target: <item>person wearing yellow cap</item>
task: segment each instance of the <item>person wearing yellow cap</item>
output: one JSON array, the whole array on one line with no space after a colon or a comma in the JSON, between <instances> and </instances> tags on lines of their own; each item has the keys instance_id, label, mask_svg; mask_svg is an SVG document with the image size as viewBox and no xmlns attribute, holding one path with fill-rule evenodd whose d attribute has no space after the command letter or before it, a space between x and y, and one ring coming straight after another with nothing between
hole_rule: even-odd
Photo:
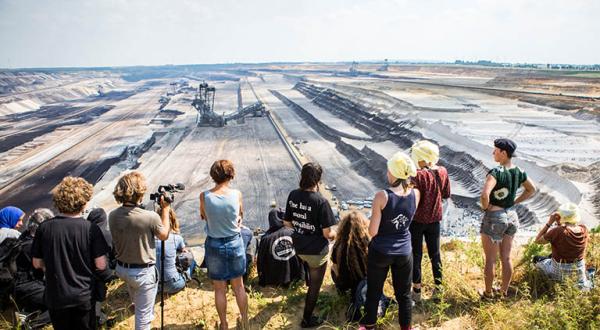
<instances>
[{"instance_id":1,"label":"person wearing yellow cap","mask_svg":"<svg viewBox=\"0 0 600 330\"><path fill-rule=\"evenodd\" d=\"M411 158L418 167L417 174L412 180L414 186L421 192L421 199L410 227L413 256L413 288L412 297L415 302L421 301L421 263L423 251L423 237L425 240L428 254L431 261L435 285L434 294L434 299L442 283L442 266L440 250L440 224L443 213L443 200L449 198L451 193L450 182L446 168L437 165L439 157L439 147L428 140L422 140L413 144L411 151Z\"/></svg>"},{"instance_id":2,"label":"person wearing yellow cap","mask_svg":"<svg viewBox=\"0 0 600 330\"><path fill-rule=\"evenodd\" d=\"M415 165L409 156L402 152L398 152L387 161L387 177L390 187L376 193L373 200L372 213L369 225L369 233L372 238L368 251L367 264L367 291L365 307L366 314L361 323L360 329L373 329L377 319L377 311L385 280L390 269L396 298L399 306L399 322L402 330L410 329L412 306L411 294L412 268L413 256L409 228L419 203L420 194L418 190L413 188L409 180L417 174Z\"/></svg>"},{"instance_id":3,"label":"person wearing yellow cap","mask_svg":"<svg viewBox=\"0 0 600 330\"><path fill-rule=\"evenodd\" d=\"M572 203L568 203L560 206L558 210L550 216L547 222L540 230L536 238L535 242L539 244L551 244L552 253L550 257L544 257L538 256L534 257L534 262L537 268L545 275L554 280L561 281L569 276L573 276L577 279L578 283L581 288L589 288L590 283L587 278L584 258L589 238L588 228L585 225L579 224L580 218L578 206Z\"/></svg>"},{"instance_id":4,"label":"person wearing yellow cap","mask_svg":"<svg viewBox=\"0 0 600 330\"><path fill-rule=\"evenodd\" d=\"M480 232L485 258L484 274L485 290L482 296L483 299L489 299L494 297L493 284L497 255L500 254L502 270L502 281L499 293L503 296L507 295L513 272L510 256L514 237L517 231L518 223L518 216L515 209L516 205L530 198L535 192L535 187L532 181L522 169L512 163L512 159L515 155L516 143L510 139L500 138L494 141L493 158L499 165L488 172L480 197L481 206L485 213L481 222ZM524 188L523 192L517 197L517 191L520 187Z\"/></svg>"}]
</instances>

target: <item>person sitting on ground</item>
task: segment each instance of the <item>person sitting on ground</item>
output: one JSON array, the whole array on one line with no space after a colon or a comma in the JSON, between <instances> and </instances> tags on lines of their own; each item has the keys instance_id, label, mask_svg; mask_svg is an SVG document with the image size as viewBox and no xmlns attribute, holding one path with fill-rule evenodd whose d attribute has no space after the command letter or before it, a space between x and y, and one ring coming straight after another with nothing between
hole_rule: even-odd
<instances>
[{"instance_id":1,"label":"person sitting on ground","mask_svg":"<svg viewBox=\"0 0 600 330\"><path fill-rule=\"evenodd\" d=\"M43 271L34 269L32 263L31 247L37 230L41 223L54 217L53 211L45 208L41 208L33 211L29 217L27 223L27 227L20 237L21 245L21 251L16 259L17 273L15 285L15 297L17 302L21 309L30 312L38 310L43 311L47 310L44 300L45 283L43 277Z\"/></svg>"},{"instance_id":2,"label":"person sitting on ground","mask_svg":"<svg viewBox=\"0 0 600 330\"><path fill-rule=\"evenodd\" d=\"M411 181L421 193L421 201L410 226L411 240L413 255L413 290L412 294L413 300L417 302L421 300L421 285L422 280L421 265L423 250L423 237L425 241L428 255L431 262L435 286L433 297L436 298L442 283L442 266L440 248L441 222L443 215L443 201L449 198L451 194L448 172L443 166L438 166L439 152L438 146L429 141L421 140L412 145L411 152L411 157L417 168L417 174Z\"/></svg>"},{"instance_id":3,"label":"person sitting on ground","mask_svg":"<svg viewBox=\"0 0 600 330\"><path fill-rule=\"evenodd\" d=\"M22 227L25 214L22 210L16 207L12 206L1 208L0 213L0 244L7 238L19 238L22 234L17 230Z\"/></svg>"},{"instance_id":4,"label":"person sitting on ground","mask_svg":"<svg viewBox=\"0 0 600 330\"><path fill-rule=\"evenodd\" d=\"M550 257L542 257L538 256L534 258L535 265L540 271L551 279L561 281L570 276L574 276L578 282L579 287L586 289L591 287L586 275L586 266L584 258L589 238L588 228L585 225L579 224L580 218L578 206L572 203L568 203L560 206L557 212L551 214L547 222L540 230L536 238L535 242L539 244L551 244L552 253Z\"/></svg>"},{"instance_id":5,"label":"person sitting on ground","mask_svg":"<svg viewBox=\"0 0 600 330\"><path fill-rule=\"evenodd\" d=\"M350 211L342 220L339 225L335 242L332 251L331 258L332 262L331 273L332 279L337 289L341 292L345 292L350 291L353 300L358 284L367 276L367 261L368 247L370 239L368 232L368 221L362 212L354 211Z\"/></svg>"},{"instance_id":6,"label":"person sitting on ground","mask_svg":"<svg viewBox=\"0 0 600 330\"><path fill-rule=\"evenodd\" d=\"M272 202L268 218L269 228L260 239L258 246L257 269L260 287L269 285L287 287L293 282L304 279L304 268L293 246L292 235L294 230L284 226L282 218L284 213L276 208L276 203Z\"/></svg>"},{"instance_id":7,"label":"person sitting on ground","mask_svg":"<svg viewBox=\"0 0 600 330\"><path fill-rule=\"evenodd\" d=\"M286 210L284 220L286 226L295 229L292 237L295 250L299 257L308 267L308 289L306 297L301 327L306 328L319 326L323 323L322 319L313 315L327 266L329 250L329 240L335 239L335 232L332 228L337 222L329 202L319 192L319 185L323 171L319 164L310 162L303 165L298 189L291 191L286 202Z\"/></svg>"},{"instance_id":8,"label":"person sitting on ground","mask_svg":"<svg viewBox=\"0 0 600 330\"><path fill-rule=\"evenodd\" d=\"M142 209L141 204L147 189L146 179L141 172L133 171L122 176L118 181L113 192L114 199L121 205L109 214L109 226L113 242L113 246L117 261L116 274L126 283L135 313L135 330L145 330L151 328L151 323L154 318L154 305L158 287L158 273L156 267L156 250L154 236L163 241L168 238L170 230L170 222L169 218L170 206L161 195L159 201L161 212L160 216L155 212Z\"/></svg>"},{"instance_id":9,"label":"person sitting on ground","mask_svg":"<svg viewBox=\"0 0 600 330\"><path fill-rule=\"evenodd\" d=\"M419 203L420 191L410 186L410 178L416 175L416 168L412 160L402 152L397 152L387 161L387 177L390 187L375 194L369 226L369 233L372 238L368 253L367 278L366 315L362 321L360 329L371 329L375 327L379 304L388 272L391 270L394 293L399 306L398 311L398 321L402 330L410 329L412 318L411 284L412 280L413 262L411 239L409 228Z\"/></svg>"},{"instance_id":10,"label":"person sitting on ground","mask_svg":"<svg viewBox=\"0 0 600 330\"><path fill-rule=\"evenodd\" d=\"M268 219L270 227L272 223L273 224L277 224L280 223L283 225L282 221L285 215L285 213L283 209L277 207L277 202L273 199L270 204L270 210L268 214Z\"/></svg>"},{"instance_id":11,"label":"person sitting on ground","mask_svg":"<svg viewBox=\"0 0 600 330\"><path fill-rule=\"evenodd\" d=\"M106 253L110 252L101 231L96 225L85 220L81 216L93 194L93 186L82 178L72 177L65 177L53 191L53 201L60 214L52 219L42 222L36 231L31 250L33 266L38 269L44 269L46 281L45 301L48 308L54 329L96 329L95 310L92 305L92 292L95 274L107 267Z\"/></svg>"},{"instance_id":12,"label":"person sitting on ground","mask_svg":"<svg viewBox=\"0 0 600 330\"><path fill-rule=\"evenodd\" d=\"M488 172L480 197L481 206L485 213L482 220L480 231L485 260L484 273L485 290L482 295L482 299L494 299L493 285L497 255L500 254L502 270L502 283L500 289L500 296L507 296L513 272L511 258L511 253L514 235L516 234L519 225L519 221L515 206L530 198L535 192L535 187L532 181L522 169L512 163L517 146L514 141L504 138L494 140L493 158L499 165ZM524 188L523 192L517 197L517 191L520 187Z\"/></svg>"},{"instance_id":13,"label":"person sitting on ground","mask_svg":"<svg viewBox=\"0 0 600 330\"><path fill-rule=\"evenodd\" d=\"M159 239L155 239L156 249L156 253L157 267L160 274L164 272L164 289L166 293L173 294L182 290L185 286L187 281L192 277L195 266L193 262L187 271L187 275L182 273L177 269L176 260L178 252L187 251L184 239L179 233L180 225L175 213L172 208L169 213L171 229L168 239L164 241L165 251L164 260L165 258L164 270L161 270L162 254L162 247Z\"/></svg>"},{"instance_id":14,"label":"person sitting on ground","mask_svg":"<svg viewBox=\"0 0 600 330\"><path fill-rule=\"evenodd\" d=\"M246 271L246 260L245 247L240 232L243 216L243 210L242 193L238 190L229 187L235 176L235 170L232 162L228 160L216 160L211 167L210 175L215 183L214 187L200 194L200 209L201 219L207 222L207 237L205 243L205 260L209 277L212 281L215 292L215 302L220 322L220 329L228 329L227 314L227 281L231 282L240 314L238 321L243 329L248 329L248 301L242 277Z\"/></svg>"},{"instance_id":15,"label":"person sitting on ground","mask_svg":"<svg viewBox=\"0 0 600 330\"><path fill-rule=\"evenodd\" d=\"M101 208L94 208L88 213L87 220L97 225L100 229L109 248L109 252L106 256L108 264L106 269L99 273L95 281L93 299L95 303L95 311L98 325L104 324L108 317L102 312L101 308L102 302L106 300L107 287L107 283L116 278L114 271L114 267L116 264L116 259L114 259L114 254L112 246L112 237L108 228L108 218L106 212Z\"/></svg>"}]
</instances>

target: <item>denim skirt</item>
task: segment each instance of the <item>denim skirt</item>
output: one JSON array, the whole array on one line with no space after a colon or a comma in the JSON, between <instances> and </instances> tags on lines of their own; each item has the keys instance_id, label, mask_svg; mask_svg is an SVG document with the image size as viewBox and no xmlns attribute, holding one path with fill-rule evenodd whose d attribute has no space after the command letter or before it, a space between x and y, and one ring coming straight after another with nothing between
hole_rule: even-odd
<instances>
[{"instance_id":1,"label":"denim skirt","mask_svg":"<svg viewBox=\"0 0 600 330\"><path fill-rule=\"evenodd\" d=\"M205 244L205 255L206 265L208 269L208 275L211 280L217 280L224 281L234 279L243 276L246 270L246 255L244 245L240 233L229 237L219 238L207 237Z\"/></svg>"}]
</instances>

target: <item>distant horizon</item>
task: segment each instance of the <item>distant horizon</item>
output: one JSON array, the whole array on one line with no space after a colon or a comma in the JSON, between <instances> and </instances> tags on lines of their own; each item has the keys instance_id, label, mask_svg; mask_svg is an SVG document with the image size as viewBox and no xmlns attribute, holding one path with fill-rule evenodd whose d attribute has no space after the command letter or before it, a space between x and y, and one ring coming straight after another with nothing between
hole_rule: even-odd
<instances>
[{"instance_id":1,"label":"distant horizon","mask_svg":"<svg viewBox=\"0 0 600 330\"><path fill-rule=\"evenodd\" d=\"M170 63L141 65L143 64L123 65L91 66L62 66L46 67L42 66L38 67L0 67L0 70L7 71L30 70L69 70L92 69L98 70L107 69L144 68L163 67L207 66L224 66L247 65L272 65L291 64L295 65L300 64L339 64L350 65L354 62L367 65L383 64L386 59L378 60L372 60L351 60L329 61L276 61L254 62L226 62L204 63L186 63L176 64ZM475 66L493 68L501 68L493 66L485 66L475 63L479 61L490 61L486 59L466 60L458 59L450 61L426 60L415 60L387 59L389 65L458 65ZM521 65L553 65L576 66L599 66L600 63L588 63L584 64L576 63L554 63L532 62L499 62L491 61L496 64ZM454 63L457 61L464 61L469 63ZM520 67L508 67L518 69Z\"/></svg>"}]
</instances>

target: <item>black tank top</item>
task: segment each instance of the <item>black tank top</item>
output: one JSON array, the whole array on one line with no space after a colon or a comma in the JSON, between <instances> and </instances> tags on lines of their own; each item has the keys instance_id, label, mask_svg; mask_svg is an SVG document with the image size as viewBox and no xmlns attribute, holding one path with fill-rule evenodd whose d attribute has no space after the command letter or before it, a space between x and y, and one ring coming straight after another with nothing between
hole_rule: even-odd
<instances>
[{"instance_id":1,"label":"black tank top","mask_svg":"<svg viewBox=\"0 0 600 330\"><path fill-rule=\"evenodd\" d=\"M411 240L409 229L410 224L416 211L416 200L413 188L407 196L399 196L389 189L385 190L388 200L382 212L378 233L372 240L370 247L375 249L381 253L391 255L408 255L412 253Z\"/></svg>"}]
</instances>

